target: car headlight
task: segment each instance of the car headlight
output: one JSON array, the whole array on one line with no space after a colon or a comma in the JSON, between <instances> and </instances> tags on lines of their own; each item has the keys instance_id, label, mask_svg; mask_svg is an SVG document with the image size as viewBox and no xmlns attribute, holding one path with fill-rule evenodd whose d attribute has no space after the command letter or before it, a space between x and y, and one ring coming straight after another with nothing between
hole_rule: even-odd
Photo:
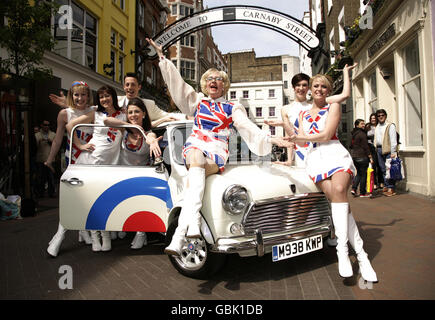
<instances>
[{"instance_id":1,"label":"car headlight","mask_svg":"<svg viewBox=\"0 0 435 320\"><path fill-rule=\"evenodd\" d=\"M225 210L230 214L237 215L245 212L250 202L249 196L248 192L245 187L238 185L231 185L224 192L222 200L222 204Z\"/></svg>"}]
</instances>

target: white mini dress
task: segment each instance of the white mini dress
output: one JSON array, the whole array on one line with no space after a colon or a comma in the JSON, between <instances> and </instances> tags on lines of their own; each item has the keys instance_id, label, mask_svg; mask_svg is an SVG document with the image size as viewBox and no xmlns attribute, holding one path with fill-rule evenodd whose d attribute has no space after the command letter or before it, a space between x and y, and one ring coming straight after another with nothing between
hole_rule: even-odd
<instances>
[{"instance_id":1,"label":"white mini dress","mask_svg":"<svg viewBox=\"0 0 435 320\"><path fill-rule=\"evenodd\" d=\"M106 127L95 127L92 138L88 143L94 144L95 148L93 152L87 152L85 151L81 153L76 162L78 164L106 164L108 165L117 164L120 151L120 147L122 138L122 133L119 129ZM95 112L95 124L104 125L104 120L109 116L124 121L126 120L126 115L120 111L118 111L111 115L104 112Z\"/></svg>"},{"instance_id":2,"label":"white mini dress","mask_svg":"<svg viewBox=\"0 0 435 320\"><path fill-rule=\"evenodd\" d=\"M356 171L352 158L347 150L340 142L336 132L332 138L326 142L319 142L309 143L307 149L308 150L306 158L306 170L312 180L316 183L326 179L338 172L346 172L353 176L355 175ZM320 133L325 128L330 106L326 104L318 113L315 119L312 118L308 110L302 112L302 121L303 129L306 135Z\"/></svg>"}]
</instances>

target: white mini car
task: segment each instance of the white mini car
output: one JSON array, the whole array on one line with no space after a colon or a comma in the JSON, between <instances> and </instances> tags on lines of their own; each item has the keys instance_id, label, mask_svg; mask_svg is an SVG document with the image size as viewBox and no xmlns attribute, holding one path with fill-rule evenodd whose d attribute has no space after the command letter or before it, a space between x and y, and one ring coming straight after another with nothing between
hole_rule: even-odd
<instances>
[{"instance_id":1,"label":"white mini car","mask_svg":"<svg viewBox=\"0 0 435 320\"><path fill-rule=\"evenodd\" d=\"M324 194L320 192L303 169L276 165L266 160L244 161L242 156L250 154L245 144L240 144L240 137L235 133L230 140L230 157L223 173L207 177L202 209L202 238L198 240L187 240L181 256L169 258L176 269L184 275L196 278L207 278L222 266L228 253L237 253L241 256L262 256L271 252L273 262L308 253L322 248L325 237L334 235L329 204ZM183 191L187 175L187 171L182 158L182 148L191 131L192 121L179 121L163 125L156 130L158 135L164 134L163 145L164 163L161 167L149 166L136 167L117 165L70 165L61 177L60 192L60 222L66 229L77 230L140 231L165 233L168 245L176 228L183 200Z\"/></svg>"}]
</instances>

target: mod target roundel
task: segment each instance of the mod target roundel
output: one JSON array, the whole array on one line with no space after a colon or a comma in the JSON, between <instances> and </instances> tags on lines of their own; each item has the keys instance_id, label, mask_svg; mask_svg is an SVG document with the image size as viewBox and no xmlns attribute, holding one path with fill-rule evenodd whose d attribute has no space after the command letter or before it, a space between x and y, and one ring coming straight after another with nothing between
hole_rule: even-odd
<instances>
[{"instance_id":1,"label":"mod target roundel","mask_svg":"<svg viewBox=\"0 0 435 320\"><path fill-rule=\"evenodd\" d=\"M125 201L141 196L145 196L153 202L161 202L165 203L167 208L171 209L173 206L171 198L170 191L167 181L151 177L137 177L121 181L113 185L102 193L93 204L89 212L86 222L86 229L91 230L105 230L109 218L116 207ZM123 223L123 231L141 230L141 226L147 225L148 231L162 232L166 231L164 223L157 213L150 210L147 206L147 201L143 201L143 209L130 213ZM155 206L150 207L155 209Z\"/></svg>"}]
</instances>

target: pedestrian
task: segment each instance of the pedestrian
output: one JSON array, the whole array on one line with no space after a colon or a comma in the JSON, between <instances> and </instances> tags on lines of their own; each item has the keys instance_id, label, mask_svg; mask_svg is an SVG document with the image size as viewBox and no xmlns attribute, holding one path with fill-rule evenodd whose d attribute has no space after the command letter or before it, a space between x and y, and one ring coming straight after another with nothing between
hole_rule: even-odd
<instances>
[{"instance_id":1,"label":"pedestrian","mask_svg":"<svg viewBox=\"0 0 435 320\"><path fill-rule=\"evenodd\" d=\"M386 163L387 159L393 159L397 157L398 146L397 135L395 124L387 121L387 113L384 109L380 109L376 111L376 115L378 122L375 131L374 141L376 145L377 154L378 160L379 165L383 174L385 187L383 189L383 195L390 197L396 195L395 189L395 185L396 181L390 178L386 180Z\"/></svg>"},{"instance_id":2,"label":"pedestrian","mask_svg":"<svg viewBox=\"0 0 435 320\"><path fill-rule=\"evenodd\" d=\"M374 190L378 189L378 187L382 189L384 186L383 175L379 165L377 154L376 145L375 147L374 141L375 129L378 123L376 113L372 113L369 118L369 122L366 125L366 129L368 142L372 158L374 162L372 166L374 175Z\"/></svg>"},{"instance_id":3,"label":"pedestrian","mask_svg":"<svg viewBox=\"0 0 435 320\"><path fill-rule=\"evenodd\" d=\"M349 241L355 250L362 277L367 281L377 282L377 277L363 248L363 242L359 234L358 229L350 209L347 194L351 179L355 172L355 167L349 153L341 144L337 136L341 113L340 105L336 103L328 104L326 100L332 89L332 80L324 75L317 75L310 79L310 86L313 98L312 109L302 112L299 117L300 129L296 135L292 128L286 131L293 141L303 145L308 142L310 144L306 159L306 170L310 177L325 194L331 203L332 218L337 239L337 251L339 274L343 277L351 277L353 273L352 266L349 257L347 242Z\"/></svg>"},{"instance_id":4,"label":"pedestrian","mask_svg":"<svg viewBox=\"0 0 435 320\"><path fill-rule=\"evenodd\" d=\"M366 184L367 180L367 171L370 162L373 166L373 161L367 139L367 135L365 129L365 122L361 119L357 119L354 124L354 128L351 133L352 137L351 143L350 152L352 159L357 171L357 173L353 180L351 192L353 196L358 196L357 191L358 185L360 189L359 197L369 197L372 195L367 192Z\"/></svg>"},{"instance_id":5,"label":"pedestrian","mask_svg":"<svg viewBox=\"0 0 435 320\"><path fill-rule=\"evenodd\" d=\"M56 134L51 146L50 153L44 164L54 172L54 168L52 167L52 163L61 146L67 123L73 119L93 111L95 108L91 107L92 101L91 91L88 85L83 81L74 81L68 92L67 99L68 108L63 109L58 113ZM59 223L57 232L49 243L47 251L51 256L56 257L67 230ZM74 164L81 152L70 140L68 136L67 141L67 148L65 153L67 166L70 162ZM76 131L76 135L79 137L82 144L89 142L92 137L92 128L84 128ZM84 241L88 244L91 244L91 240L89 234L86 230L79 231L79 242ZM72 148L71 159L69 159L69 149Z\"/></svg>"},{"instance_id":6,"label":"pedestrian","mask_svg":"<svg viewBox=\"0 0 435 320\"><path fill-rule=\"evenodd\" d=\"M155 134L151 130L151 122L146 107L141 98L133 98L129 100L127 108L127 122L111 117L107 117L104 121L105 124L109 126L116 126L133 124L142 128L146 135L145 141L141 132L137 129L120 129L123 132L119 160L119 164L130 166L144 166L150 164L151 158L153 156L157 158L161 156L161 152L158 141L164 137L157 138ZM131 249L140 249L147 244L147 237L146 232L137 231L135 236L131 244Z\"/></svg>"},{"instance_id":7,"label":"pedestrian","mask_svg":"<svg viewBox=\"0 0 435 320\"><path fill-rule=\"evenodd\" d=\"M228 148L230 129L234 125L247 144L251 151L261 156L271 153L273 143L283 147L291 146L282 138L274 138L260 129L248 119L244 107L240 104L235 105L227 101L224 97L230 86L228 75L224 72L213 69L207 70L201 77L201 93L197 93L192 87L185 82L172 62L164 57L161 46L157 46L153 40L146 39L156 50L160 60L159 65L162 74L172 98L180 110L188 116L194 115L194 123L192 133L185 143L183 150L183 156L188 172L187 177L188 185L185 189L183 205L178 221L178 226L173 235L171 243L165 249L165 253L178 256L181 254L186 242L186 238L201 238L201 217L200 212L205 186L205 180L207 176L223 171L229 155Z\"/></svg>"},{"instance_id":8,"label":"pedestrian","mask_svg":"<svg viewBox=\"0 0 435 320\"><path fill-rule=\"evenodd\" d=\"M89 142L83 143L79 140L78 136L74 134L74 144L81 152L75 164L110 165L118 164L120 146L122 138L121 131L115 128L101 127L95 127L93 131L92 137ZM93 123L99 125L104 125L104 120L108 117L113 117L121 120L125 120L125 113L121 112L121 108L117 105L117 99L116 90L110 86L102 86L97 91L98 98L97 103L97 109L74 119L68 122L66 128L69 135L74 126L81 124ZM110 231L100 230L91 230L92 250L95 252L111 250L111 235Z\"/></svg>"},{"instance_id":9,"label":"pedestrian","mask_svg":"<svg viewBox=\"0 0 435 320\"><path fill-rule=\"evenodd\" d=\"M45 190L45 185L47 185L47 189L49 197L53 197L55 192L54 180L54 176L52 171L46 166L44 164L50 153L51 146L56 136L54 132L50 130L50 122L47 120L43 120L40 127L41 129L34 134L36 142L36 166L37 180L37 185L36 189L39 197L43 197Z\"/></svg>"}]
</instances>

